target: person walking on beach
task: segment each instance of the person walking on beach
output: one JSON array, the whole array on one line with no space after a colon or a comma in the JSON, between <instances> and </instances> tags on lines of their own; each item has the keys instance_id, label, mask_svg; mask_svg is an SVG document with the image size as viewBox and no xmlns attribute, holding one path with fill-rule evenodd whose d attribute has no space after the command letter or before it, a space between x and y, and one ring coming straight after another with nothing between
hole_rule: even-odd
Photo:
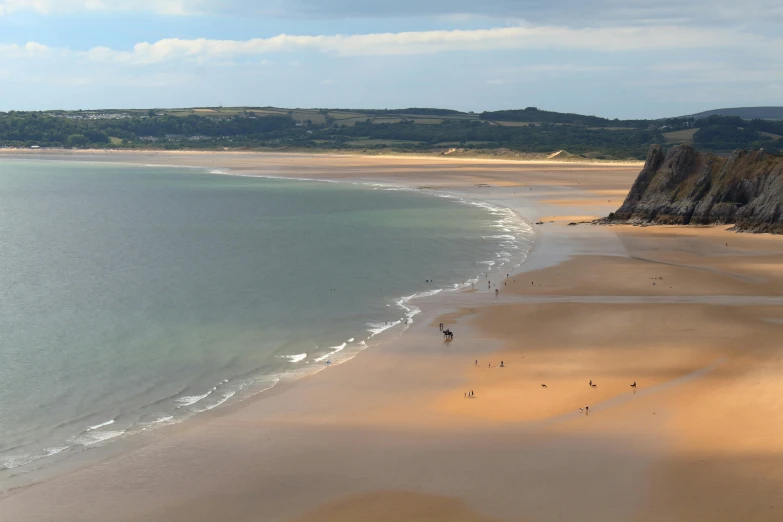
<instances>
[{"instance_id":1,"label":"person walking on beach","mask_svg":"<svg viewBox=\"0 0 783 522\"><path fill-rule=\"evenodd\" d=\"M496 287L495 292L497 298L497 295L498 297L499 291Z\"/></svg>"},{"instance_id":2,"label":"person walking on beach","mask_svg":"<svg viewBox=\"0 0 783 522\"><path fill-rule=\"evenodd\" d=\"M475 366L478 366L478 362L479 361L475 360Z\"/></svg>"},{"instance_id":3,"label":"person walking on beach","mask_svg":"<svg viewBox=\"0 0 783 522\"><path fill-rule=\"evenodd\" d=\"M439 325L439 329L442 333L444 327L443 323L440 323Z\"/></svg>"}]
</instances>

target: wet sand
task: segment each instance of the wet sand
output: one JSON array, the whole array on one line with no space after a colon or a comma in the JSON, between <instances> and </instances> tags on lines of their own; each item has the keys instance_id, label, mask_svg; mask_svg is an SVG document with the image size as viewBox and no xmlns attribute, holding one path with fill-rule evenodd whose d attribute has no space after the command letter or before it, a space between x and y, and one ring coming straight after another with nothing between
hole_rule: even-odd
<instances>
[{"instance_id":1,"label":"wet sand","mask_svg":"<svg viewBox=\"0 0 783 522\"><path fill-rule=\"evenodd\" d=\"M496 280L500 296L479 283L475 290L424 299L416 323L399 339L372 347L349 362L241 404L156 433L123 452L0 497L0 520L167 521L261 520L300 521L402 520L425 521L774 521L783 519L783 352L778 345L783 329L783 237L735 234L718 227L687 228L568 225L572 216L600 216L617 209L639 166L440 161L349 157L207 155L216 167L249 174L378 181L436 188L508 205L537 225L536 245L522 272ZM204 155L155 155L156 162L132 154L119 160L204 165ZM456 333L454 342L444 344L436 326L442 321Z\"/></svg>"}]
</instances>

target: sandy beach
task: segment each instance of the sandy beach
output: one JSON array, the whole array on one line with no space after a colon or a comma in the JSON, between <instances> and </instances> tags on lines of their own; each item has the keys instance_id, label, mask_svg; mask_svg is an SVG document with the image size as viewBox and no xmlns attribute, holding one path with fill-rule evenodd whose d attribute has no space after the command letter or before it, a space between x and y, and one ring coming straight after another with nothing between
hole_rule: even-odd
<instances>
[{"instance_id":1,"label":"sandy beach","mask_svg":"<svg viewBox=\"0 0 783 522\"><path fill-rule=\"evenodd\" d=\"M218 173L377 182L434 189L507 206L535 225L535 247L519 271L470 290L429 297L416 302L424 311L401 337L370 347L348 362L243 402L137 439L126 446L0 496L0 521L307 521L602 521L783 521L783 349L783 236L736 234L723 227L638 227L583 224L617 209L640 169L640 164L554 163L315 155L141 152L47 157L53 159L206 166ZM445 344L437 328L440 322L455 332L455 340Z\"/></svg>"}]
</instances>

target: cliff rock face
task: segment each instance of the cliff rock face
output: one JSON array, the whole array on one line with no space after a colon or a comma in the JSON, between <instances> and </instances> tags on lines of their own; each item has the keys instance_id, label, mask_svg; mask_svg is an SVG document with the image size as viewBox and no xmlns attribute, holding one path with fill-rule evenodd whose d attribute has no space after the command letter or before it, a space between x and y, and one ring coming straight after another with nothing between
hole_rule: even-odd
<instances>
[{"instance_id":1,"label":"cliff rock face","mask_svg":"<svg viewBox=\"0 0 783 522\"><path fill-rule=\"evenodd\" d=\"M649 150L645 164L621 207L607 218L605 222L622 222L668 224L735 224L738 231L783 233L783 159L760 151L736 151L728 158L721 158L711 154L703 154L686 145L672 147L665 156L660 146L654 144Z\"/></svg>"}]
</instances>

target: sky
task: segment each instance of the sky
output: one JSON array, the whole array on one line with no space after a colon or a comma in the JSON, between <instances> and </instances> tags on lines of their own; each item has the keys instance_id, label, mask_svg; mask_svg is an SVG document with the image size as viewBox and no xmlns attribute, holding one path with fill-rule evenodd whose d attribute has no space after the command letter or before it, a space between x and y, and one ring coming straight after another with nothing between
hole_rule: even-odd
<instances>
[{"instance_id":1,"label":"sky","mask_svg":"<svg viewBox=\"0 0 783 522\"><path fill-rule=\"evenodd\" d=\"M682 115L722 107L783 105L783 0L382 0L0 0L0 110L24 110L227 106L260 106L338 108L381 108L435 107L477 112L528 107L617 118L653 118Z\"/></svg>"}]
</instances>

